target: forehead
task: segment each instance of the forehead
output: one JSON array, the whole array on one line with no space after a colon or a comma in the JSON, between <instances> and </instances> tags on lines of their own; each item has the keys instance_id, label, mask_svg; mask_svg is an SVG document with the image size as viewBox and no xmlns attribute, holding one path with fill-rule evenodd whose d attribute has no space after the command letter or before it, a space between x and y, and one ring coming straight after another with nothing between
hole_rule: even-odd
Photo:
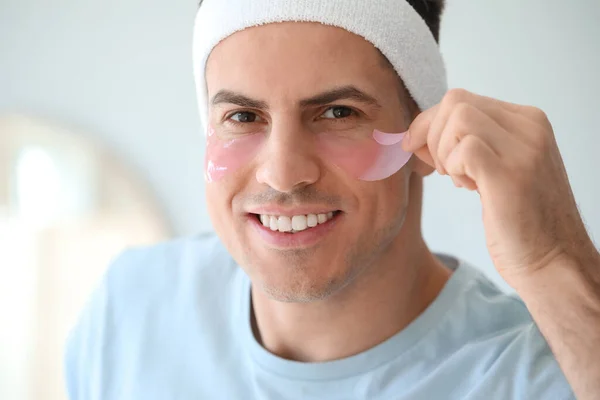
<instances>
[{"instance_id":1,"label":"forehead","mask_svg":"<svg viewBox=\"0 0 600 400\"><path fill-rule=\"evenodd\" d=\"M258 93L277 93L282 96L304 96L313 94L325 87L342 86L351 84L370 91L377 91L389 86L391 80L397 77L393 69L386 67L383 57L375 47L363 38L343 29L317 23L295 22L284 22L249 28L232 35L217 45L208 59L206 70L206 77L209 94L224 89L243 91L249 94Z\"/></svg>"}]
</instances>

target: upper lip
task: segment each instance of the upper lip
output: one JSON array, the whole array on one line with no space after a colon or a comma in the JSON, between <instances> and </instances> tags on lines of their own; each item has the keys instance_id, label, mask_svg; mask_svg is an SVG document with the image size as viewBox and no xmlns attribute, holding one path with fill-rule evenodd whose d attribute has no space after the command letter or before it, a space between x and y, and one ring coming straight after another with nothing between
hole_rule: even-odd
<instances>
[{"instance_id":1,"label":"upper lip","mask_svg":"<svg viewBox=\"0 0 600 400\"><path fill-rule=\"evenodd\" d=\"M248 213L260 215L265 215L288 216L290 217L298 215L319 214L326 214L330 212L334 212L339 210L334 208L326 206L299 206L291 208L286 208L278 206L272 206L264 205L266 206L257 207L249 209Z\"/></svg>"}]
</instances>

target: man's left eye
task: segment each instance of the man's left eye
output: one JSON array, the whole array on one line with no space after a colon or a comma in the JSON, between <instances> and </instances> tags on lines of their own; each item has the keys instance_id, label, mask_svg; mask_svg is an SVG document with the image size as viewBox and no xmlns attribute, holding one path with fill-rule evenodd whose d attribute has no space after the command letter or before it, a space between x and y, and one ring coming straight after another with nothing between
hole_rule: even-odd
<instances>
[{"instance_id":1,"label":"man's left eye","mask_svg":"<svg viewBox=\"0 0 600 400\"><path fill-rule=\"evenodd\" d=\"M323 118L332 119L339 119L346 118L351 116L355 113L354 112L351 108L342 106L335 106L337 107L332 107L326 110L322 115Z\"/></svg>"},{"instance_id":2,"label":"man's left eye","mask_svg":"<svg viewBox=\"0 0 600 400\"><path fill-rule=\"evenodd\" d=\"M238 123L250 123L257 122L261 121L260 117L254 113L252 112L243 111L241 112L237 112L231 115L230 118L231 119Z\"/></svg>"}]
</instances>

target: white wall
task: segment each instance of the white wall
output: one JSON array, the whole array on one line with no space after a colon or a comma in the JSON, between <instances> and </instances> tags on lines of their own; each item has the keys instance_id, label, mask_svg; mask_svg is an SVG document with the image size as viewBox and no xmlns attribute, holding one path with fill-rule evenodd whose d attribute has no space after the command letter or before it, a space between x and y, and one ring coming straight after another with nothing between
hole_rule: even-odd
<instances>
[{"instance_id":1,"label":"white wall","mask_svg":"<svg viewBox=\"0 0 600 400\"><path fill-rule=\"evenodd\" d=\"M196 110L191 68L191 31L197 0L125 0L83 1L0 0L0 111L23 111L49 117L72 126L112 147L144 174L162 202L179 235L209 229L204 203L202 165L203 147ZM554 126L580 207L592 233L600 237L600 182L597 176L600 169L600 158L596 153L600 148L600 32L600 3L596 0L502 0L449 0L442 31L442 49L448 64L450 85L506 100L539 106L547 112ZM432 177L427 183L425 214L425 234L433 249L454 253L494 273L486 252L477 196L455 189L447 179Z\"/></svg>"}]
</instances>

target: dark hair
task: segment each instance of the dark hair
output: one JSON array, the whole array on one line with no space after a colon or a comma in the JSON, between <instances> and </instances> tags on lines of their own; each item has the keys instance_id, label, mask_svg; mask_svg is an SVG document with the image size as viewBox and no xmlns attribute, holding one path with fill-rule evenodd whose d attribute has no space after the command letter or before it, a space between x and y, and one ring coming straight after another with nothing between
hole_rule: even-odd
<instances>
[{"instance_id":1,"label":"dark hair","mask_svg":"<svg viewBox=\"0 0 600 400\"><path fill-rule=\"evenodd\" d=\"M439 38L441 18L444 8L445 0L397 0L400 1L406 1L413 7L426 23L433 35L435 40L439 42ZM199 0L199 8L202 4L203 0ZM372 0L364 0L367 1L374 1Z\"/></svg>"},{"instance_id":2,"label":"dark hair","mask_svg":"<svg viewBox=\"0 0 600 400\"><path fill-rule=\"evenodd\" d=\"M445 0L406 0L417 12L423 19L426 23L433 35L435 40L439 42L441 19L445 4Z\"/></svg>"}]
</instances>

